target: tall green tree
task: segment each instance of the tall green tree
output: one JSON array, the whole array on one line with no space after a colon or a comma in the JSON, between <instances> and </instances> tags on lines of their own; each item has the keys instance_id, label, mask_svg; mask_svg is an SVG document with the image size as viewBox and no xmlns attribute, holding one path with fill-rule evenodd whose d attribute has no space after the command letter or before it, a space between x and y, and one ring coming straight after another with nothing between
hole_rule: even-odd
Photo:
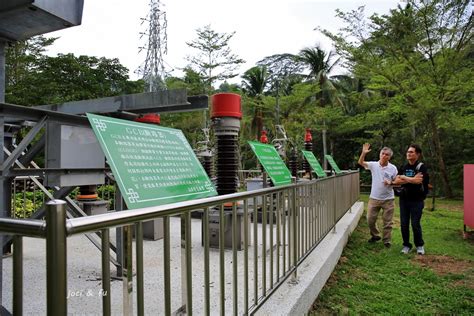
<instances>
[{"instance_id":1,"label":"tall green tree","mask_svg":"<svg viewBox=\"0 0 474 316\"><path fill-rule=\"evenodd\" d=\"M300 83L305 79L305 75L303 75L304 66L300 61L297 55L287 53L282 54L277 54L265 57L261 60L257 62L257 66L262 66L266 68L268 73L269 88L268 90L274 95L287 95L291 94L294 85Z\"/></svg>"},{"instance_id":2,"label":"tall green tree","mask_svg":"<svg viewBox=\"0 0 474 316\"><path fill-rule=\"evenodd\" d=\"M247 70L242 76L242 88L243 92L253 99L255 103L252 108L254 108L251 126L258 138L261 134L263 129L263 102L262 98L267 87L268 83L269 75L265 66L256 66Z\"/></svg>"},{"instance_id":3,"label":"tall green tree","mask_svg":"<svg viewBox=\"0 0 474 316\"><path fill-rule=\"evenodd\" d=\"M298 60L309 70L309 74L307 76L309 80L315 80L320 89L317 97L320 106L324 106L331 105L337 102L341 105L343 105L337 97L337 90L330 79L330 74L338 63L340 58L336 58L333 52L326 53L324 50L317 46L302 49L299 53Z\"/></svg>"},{"instance_id":4,"label":"tall green tree","mask_svg":"<svg viewBox=\"0 0 474 316\"><path fill-rule=\"evenodd\" d=\"M36 36L24 41L18 41L8 45L6 51L6 72L6 101L12 103L17 103L15 97L13 97L13 87L15 87L17 91L19 87L28 77L30 72L34 70L38 63L38 61L44 54L48 46L52 45L57 38L48 38L41 36Z\"/></svg>"},{"instance_id":5,"label":"tall green tree","mask_svg":"<svg viewBox=\"0 0 474 316\"><path fill-rule=\"evenodd\" d=\"M190 47L196 50L198 54L189 56L185 59L191 64L188 65L203 77L210 90L215 82L236 77L239 74L235 72L238 68L240 64L246 62L231 51L230 45L230 41L236 32L229 33L219 33L213 30L209 24L196 30L197 38L192 41L185 43Z\"/></svg>"},{"instance_id":6,"label":"tall green tree","mask_svg":"<svg viewBox=\"0 0 474 316\"><path fill-rule=\"evenodd\" d=\"M405 118L400 128L399 137L404 137L409 141L423 142L430 150L437 165L441 178L445 195L450 197L453 193L451 183L457 180L450 176L446 160L451 145L452 139L443 139L443 136L459 131L472 137L474 125L472 98L474 91L474 85L472 73L473 65L473 16L469 0L407 0L406 5L393 10L387 15L376 15L366 18L362 8L345 13L338 10L338 16L344 23L344 27L337 33L321 30L334 41L338 54L344 57L346 65L356 77L363 79L369 89L379 92L384 98L385 111L404 114ZM459 161L450 167L457 169L463 164ZM472 154L472 147L466 151Z\"/></svg>"},{"instance_id":7,"label":"tall green tree","mask_svg":"<svg viewBox=\"0 0 474 316\"><path fill-rule=\"evenodd\" d=\"M22 80L15 85L11 87L12 95L10 96L20 104L31 105L63 103L69 101L90 99L138 92L136 88L143 88L143 84L128 82L128 69L120 64L118 59L112 59L83 56L76 57L72 54L60 54L56 57L42 56L36 60L35 65Z\"/></svg>"},{"instance_id":8,"label":"tall green tree","mask_svg":"<svg viewBox=\"0 0 474 316\"><path fill-rule=\"evenodd\" d=\"M48 56L44 54L47 47L55 42L56 38L46 38L41 35L27 40L14 43L8 47L6 57L6 101L13 104L30 105L35 105L61 103L69 101L88 99L134 93L143 91L143 81L130 81L128 77L128 69L119 63L118 59L101 58L86 56L77 57L72 54L60 54L55 57Z\"/></svg>"}]
</instances>

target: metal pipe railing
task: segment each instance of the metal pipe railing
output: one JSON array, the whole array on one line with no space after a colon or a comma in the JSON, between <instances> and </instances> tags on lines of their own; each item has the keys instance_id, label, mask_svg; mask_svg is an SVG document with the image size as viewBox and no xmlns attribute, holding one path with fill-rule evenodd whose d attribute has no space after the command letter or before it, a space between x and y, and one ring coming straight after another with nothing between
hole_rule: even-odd
<instances>
[{"instance_id":1,"label":"metal pipe railing","mask_svg":"<svg viewBox=\"0 0 474 316\"><path fill-rule=\"evenodd\" d=\"M67 245L66 222L66 202L59 200L52 200L46 203L46 252L47 284L47 315L67 315Z\"/></svg>"},{"instance_id":2,"label":"metal pipe railing","mask_svg":"<svg viewBox=\"0 0 474 316\"><path fill-rule=\"evenodd\" d=\"M66 220L65 202L48 201L46 221L0 219L0 233L6 232L15 235L15 276L22 275L22 236L33 236L47 239L47 313L58 315L67 314L66 252L68 236L100 231L102 239L102 311L104 315L112 314L110 281L109 232L111 228L123 226L123 284L122 313L144 315L147 308L144 275L147 271L144 264L143 221L163 217L164 236L163 241L163 283L154 285L160 288L163 296L162 314L173 314L173 306L180 305L182 310L191 315L195 305L201 305L205 315L217 313L253 314L288 277L296 281L298 266L330 231L334 229L336 223L351 207L359 196L359 172L349 172L342 175L296 184L183 202L167 205ZM172 278L170 262L172 257L171 241L173 234L170 224L173 215L179 215L182 230L179 234L181 253L181 297L171 297ZM191 236L191 211L203 210L202 241L204 252L203 267L193 263ZM219 216L219 253L211 253L209 246L209 212L216 209ZM232 204L231 223L232 249L226 257L225 243L226 217L223 207ZM22 310L22 282L15 277L14 284L14 301L15 311ZM135 268L136 276L133 275L132 238L132 228L135 228ZM211 305L211 284L220 284L213 290L218 296L214 309ZM204 274L204 282L193 286L195 273ZM197 288L203 288L203 300L193 300ZM238 236L243 237L242 253L237 251L241 248L237 241ZM258 210L261 210L261 224L258 219ZM250 214L254 219L251 227L249 222ZM138 302L132 304L134 293ZM217 273L211 273L211 263ZM134 277L137 289L133 288ZM238 217L243 216L239 224Z\"/></svg>"}]
</instances>

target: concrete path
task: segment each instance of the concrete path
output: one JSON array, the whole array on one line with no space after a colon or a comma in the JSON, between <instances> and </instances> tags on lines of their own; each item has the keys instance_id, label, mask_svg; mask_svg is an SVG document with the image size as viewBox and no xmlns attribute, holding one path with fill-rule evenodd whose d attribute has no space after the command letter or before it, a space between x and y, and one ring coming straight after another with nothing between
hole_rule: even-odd
<instances>
[{"instance_id":1,"label":"concrete path","mask_svg":"<svg viewBox=\"0 0 474 316\"><path fill-rule=\"evenodd\" d=\"M286 281L256 314L263 315L301 315L307 312L336 265L351 232L355 229L363 211L363 203L359 202L336 224L336 231L329 233L313 252L305 260L298 270L297 283ZM68 315L102 315L100 252L83 236L73 236L68 239L68 288L69 292ZM24 238L24 315L46 315L46 285L45 240L31 238ZM144 241L145 315L163 315L163 255L163 243L159 241ZM192 219L193 289L193 314L200 315L203 310L203 290L202 285L203 248L201 244L201 220ZM179 234L173 234L171 242L171 258L172 310L177 310L181 305L181 252ZM218 259L219 253L217 249L212 249L210 254L211 264L211 314L219 314L219 298ZM12 258L8 257L3 261L3 304L8 310L12 311ZM226 285L226 315L232 315L232 251L225 251ZM111 287L112 315L122 315L123 283L119 280L112 280ZM170 218L171 231L179 231L180 226L179 218ZM243 291L240 290L238 295L239 305L243 303ZM241 250L238 254L239 263L243 261L243 255ZM239 268L239 280L243 280L243 270ZM249 249L249 261L253 259L253 250ZM249 294L252 298L254 293L250 288ZM250 266L250 277L254 273ZM112 267L112 275L117 273ZM115 237L111 234L111 241ZM136 305L136 296L133 301ZM239 309L239 314L244 313Z\"/></svg>"}]
</instances>

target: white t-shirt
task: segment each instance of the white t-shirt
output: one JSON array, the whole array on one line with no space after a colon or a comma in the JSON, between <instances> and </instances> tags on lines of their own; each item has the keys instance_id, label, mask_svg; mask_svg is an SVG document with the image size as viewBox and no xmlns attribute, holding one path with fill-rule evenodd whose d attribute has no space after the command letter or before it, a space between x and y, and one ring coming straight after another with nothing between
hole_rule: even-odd
<instances>
[{"instance_id":1,"label":"white t-shirt","mask_svg":"<svg viewBox=\"0 0 474 316\"><path fill-rule=\"evenodd\" d=\"M367 163L367 169L371 171L372 176L372 180L370 198L380 200L385 200L394 199L394 192L392 186L383 184L385 179L393 181L397 175L398 171L394 164L388 163L387 166L381 166L378 161L371 161Z\"/></svg>"}]
</instances>

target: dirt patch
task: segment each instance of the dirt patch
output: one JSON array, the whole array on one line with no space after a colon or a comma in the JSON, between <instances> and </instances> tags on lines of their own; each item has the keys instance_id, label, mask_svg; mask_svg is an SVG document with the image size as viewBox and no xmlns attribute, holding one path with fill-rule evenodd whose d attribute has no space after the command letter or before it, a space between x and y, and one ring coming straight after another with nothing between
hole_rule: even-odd
<instances>
[{"instance_id":1,"label":"dirt patch","mask_svg":"<svg viewBox=\"0 0 474 316\"><path fill-rule=\"evenodd\" d=\"M459 260L448 256L436 255L426 255L422 256L415 256L414 261L423 267L427 267L433 270L436 274L440 275L455 274L464 274L470 270L474 269L474 262L467 260Z\"/></svg>"},{"instance_id":2,"label":"dirt patch","mask_svg":"<svg viewBox=\"0 0 474 316\"><path fill-rule=\"evenodd\" d=\"M413 259L415 263L423 267L428 268L432 270L437 274L442 276L451 274L454 275L465 275L464 279L453 282L454 285L461 286L466 286L470 288L474 289L474 279L473 275L474 267L474 262L469 260L459 260L448 256L434 255L425 255L423 256L417 256Z\"/></svg>"}]
</instances>

